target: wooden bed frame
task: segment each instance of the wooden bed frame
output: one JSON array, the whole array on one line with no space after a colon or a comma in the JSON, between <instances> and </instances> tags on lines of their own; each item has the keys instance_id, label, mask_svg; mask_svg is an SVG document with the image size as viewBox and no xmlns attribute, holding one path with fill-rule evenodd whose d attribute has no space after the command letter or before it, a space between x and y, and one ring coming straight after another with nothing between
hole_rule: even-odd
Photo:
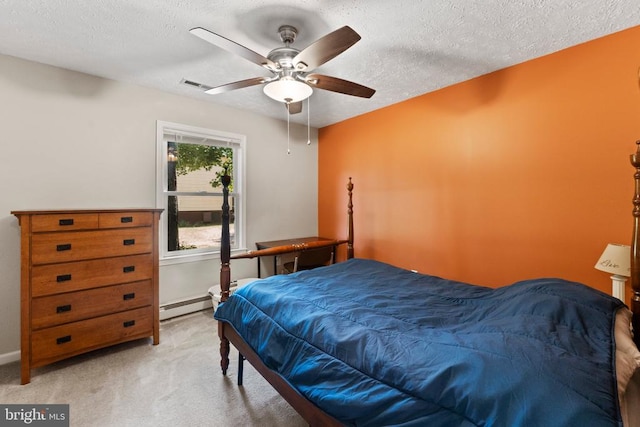
<instances>
[{"instance_id":1,"label":"wooden bed frame","mask_svg":"<svg viewBox=\"0 0 640 427\"><path fill-rule=\"evenodd\" d=\"M323 411L292 387L285 379L265 365L253 350L232 327L224 322L218 321L218 334L220 338L221 367L223 375L226 375L229 365L230 343L239 351L238 385L242 385L242 362L245 358L311 426L339 426L344 425ZM270 256L287 253L296 252L323 247L347 244L347 259L354 258L354 248L353 205L352 198L353 184L350 177L347 185L348 195L348 238L344 240L331 240L281 246L265 249L252 251L230 257L230 245L229 222L230 218L228 198L229 194L228 187L230 183L230 176L222 177L223 191L220 282L221 290L221 303L226 301L230 295L230 259L252 258L262 256Z\"/></svg>"},{"instance_id":2,"label":"wooden bed frame","mask_svg":"<svg viewBox=\"0 0 640 427\"><path fill-rule=\"evenodd\" d=\"M284 378L266 366L252 349L232 327L224 322L218 321L218 331L220 342L221 365L223 376L227 373L229 364L230 342L240 352L240 361L238 371L238 384L241 384L242 370L242 360L246 359L311 426L342 426L340 422L323 411L293 388ZM348 193L348 214L349 228L347 240L332 240L325 242L315 242L311 244L290 245L254 251L230 257L228 187L231 178L223 177L222 235L221 246L221 268L220 272L221 302L228 300L230 287L230 259L245 258L279 254L347 243L347 259L353 258L353 212L352 195L353 185L350 177L347 185ZM633 200L633 216L634 220L631 247L631 284L632 288L631 309L633 313L632 323L635 333L634 342L640 349L640 141L638 139L636 152L629 157L634 168L635 193Z\"/></svg>"}]
</instances>

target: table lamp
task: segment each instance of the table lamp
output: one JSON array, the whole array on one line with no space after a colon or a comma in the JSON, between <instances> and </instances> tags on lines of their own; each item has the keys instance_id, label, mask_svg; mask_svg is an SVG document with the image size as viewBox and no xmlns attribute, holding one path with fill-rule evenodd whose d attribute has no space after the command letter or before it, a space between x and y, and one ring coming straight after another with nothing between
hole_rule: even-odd
<instances>
[{"instance_id":1,"label":"table lamp","mask_svg":"<svg viewBox=\"0 0 640 427\"><path fill-rule=\"evenodd\" d=\"M611 273L612 285L612 295L617 298L624 301L625 295L625 286L626 280L630 275L630 246L619 244L608 244L595 266L596 269L606 272Z\"/></svg>"}]
</instances>

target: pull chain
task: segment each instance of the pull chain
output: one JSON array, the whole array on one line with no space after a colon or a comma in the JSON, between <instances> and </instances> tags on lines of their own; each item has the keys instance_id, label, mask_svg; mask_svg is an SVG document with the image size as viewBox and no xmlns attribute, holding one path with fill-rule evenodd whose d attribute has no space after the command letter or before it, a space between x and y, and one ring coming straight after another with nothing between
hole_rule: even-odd
<instances>
[{"instance_id":1,"label":"pull chain","mask_svg":"<svg viewBox=\"0 0 640 427\"><path fill-rule=\"evenodd\" d=\"M310 137L310 98L307 98L307 113L308 131L308 136L307 145L309 145L311 144Z\"/></svg>"},{"instance_id":2,"label":"pull chain","mask_svg":"<svg viewBox=\"0 0 640 427\"><path fill-rule=\"evenodd\" d=\"M285 105L287 105L287 154L291 155L290 148L290 114L289 107L290 109L290 104L289 102Z\"/></svg>"}]
</instances>

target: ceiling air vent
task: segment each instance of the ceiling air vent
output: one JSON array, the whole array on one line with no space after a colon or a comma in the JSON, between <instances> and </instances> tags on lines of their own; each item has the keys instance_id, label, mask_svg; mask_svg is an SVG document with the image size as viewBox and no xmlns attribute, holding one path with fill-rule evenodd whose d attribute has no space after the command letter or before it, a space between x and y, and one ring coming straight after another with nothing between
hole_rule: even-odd
<instances>
[{"instance_id":1,"label":"ceiling air vent","mask_svg":"<svg viewBox=\"0 0 640 427\"><path fill-rule=\"evenodd\" d=\"M198 88L206 91L212 88L211 86L205 85L200 83L185 79L182 79L180 83L183 84Z\"/></svg>"}]
</instances>

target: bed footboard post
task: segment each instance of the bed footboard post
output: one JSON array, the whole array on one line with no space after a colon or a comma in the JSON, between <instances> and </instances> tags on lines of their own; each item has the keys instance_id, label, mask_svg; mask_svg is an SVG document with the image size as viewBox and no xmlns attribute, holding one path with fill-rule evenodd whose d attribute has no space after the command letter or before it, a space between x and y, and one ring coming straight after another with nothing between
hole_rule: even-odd
<instances>
[{"instance_id":1,"label":"bed footboard post","mask_svg":"<svg viewBox=\"0 0 640 427\"><path fill-rule=\"evenodd\" d=\"M218 332L220 339L220 353L221 359L220 364L223 375L226 375L229 365L230 345L229 340L225 337L224 328L225 327L224 322L218 322Z\"/></svg>"},{"instance_id":2,"label":"bed footboard post","mask_svg":"<svg viewBox=\"0 0 640 427\"><path fill-rule=\"evenodd\" d=\"M635 192L633 200L633 214L634 220L631 249L631 282L632 290L631 309L633 313L633 318L634 340L637 346L640 347L640 256L639 231L640 213L640 140L636 141L637 147L636 153L630 156L631 163L635 169L634 179L635 183Z\"/></svg>"},{"instance_id":3,"label":"bed footboard post","mask_svg":"<svg viewBox=\"0 0 640 427\"><path fill-rule=\"evenodd\" d=\"M229 196L229 188L231 177L225 174L221 179L223 186L222 223L221 241L220 260L221 264L220 273L220 280L221 296L220 303L224 303L229 298L230 284L231 279L230 270L230 242L229 225L230 221L229 204L228 200ZM225 335L225 326L224 322L218 322L218 331L220 342L221 367L223 375L226 375L229 364L230 345L228 340Z\"/></svg>"},{"instance_id":4,"label":"bed footboard post","mask_svg":"<svg viewBox=\"0 0 640 427\"><path fill-rule=\"evenodd\" d=\"M354 186L351 180L351 177L349 177L349 181L347 185L348 195L348 234L347 255L347 259L351 259L354 258L354 246L353 248L354 240L353 213L352 191Z\"/></svg>"}]
</instances>

